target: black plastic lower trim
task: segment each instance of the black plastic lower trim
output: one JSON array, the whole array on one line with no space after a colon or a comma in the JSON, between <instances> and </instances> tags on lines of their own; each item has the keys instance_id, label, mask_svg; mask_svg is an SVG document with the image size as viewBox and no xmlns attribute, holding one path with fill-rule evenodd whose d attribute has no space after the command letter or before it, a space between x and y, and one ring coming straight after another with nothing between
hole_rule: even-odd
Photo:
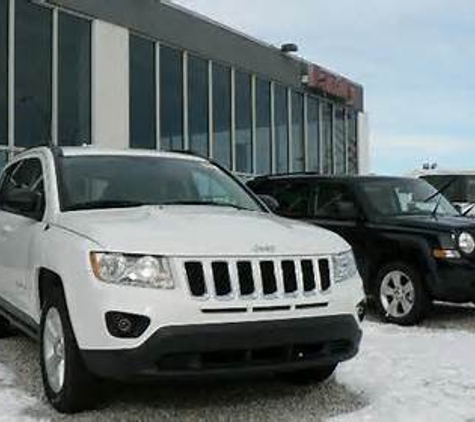
<instances>
[{"instance_id":1,"label":"black plastic lower trim","mask_svg":"<svg viewBox=\"0 0 475 422\"><path fill-rule=\"evenodd\" d=\"M257 373L262 372L280 372L334 364L350 359L358 352L362 334L354 315L338 315L336 316L269 321L172 327L166 327L159 330L140 347L130 350L83 350L82 354L87 367L98 376L123 380L156 378L201 376Z\"/></svg>"},{"instance_id":2,"label":"black plastic lower trim","mask_svg":"<svg viewBox=\"0 0 475 422\"><path fill-rule=\"evenodd\" d=\"M18 309L13 305L1 298L0 299L0 315L7 319L12 325L16 327L34 340L37 341L39 338L39 325L29 316L23 312Z\"/></svg>"}]
</instances>

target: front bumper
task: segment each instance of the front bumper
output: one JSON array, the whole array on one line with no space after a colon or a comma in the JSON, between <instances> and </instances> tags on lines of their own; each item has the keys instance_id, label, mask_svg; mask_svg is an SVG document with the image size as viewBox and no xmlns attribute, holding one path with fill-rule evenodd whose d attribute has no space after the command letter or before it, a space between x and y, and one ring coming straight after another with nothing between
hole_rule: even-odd
<instances>
[{"instance_id":1,"label":"front bumper","mask_svg":"<svg viewBox=\"0 0 475 422\"><path fill-rule=\"evenodd\" d=\"M334 364L350 359L357 354L362 335L359 325L353 314L332 316L268 321L163 327L154 333L145 343L135 349L119 350L83 350L82 354L85 364L91 372L101 377L123 380L176 377L185 377L274 372L283 372Z\"/></svg>"},{"instance_id":2,"label":"front bumper","mask_svg":"<svg viewBox=\"0 0 475 422\"><path fill-rule=\"evenodd\" d=\"M462 303L475 301L475 264L465 259L460 260L441 260L436 262L436 269L433 275L433 295L435 299L443 301L455 302Z\"/></svg>"}]
</instances>

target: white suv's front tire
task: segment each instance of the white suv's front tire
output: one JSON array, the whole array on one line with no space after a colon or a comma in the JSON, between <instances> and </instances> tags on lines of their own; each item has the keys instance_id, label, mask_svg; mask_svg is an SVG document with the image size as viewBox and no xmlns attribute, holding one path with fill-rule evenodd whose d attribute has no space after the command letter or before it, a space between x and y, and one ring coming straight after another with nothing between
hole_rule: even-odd
<instances>
[{"instance_id":1,"label":"white suv's front tire","mask_svg":"<svg viewBox=\"0 0 475 422\"><path fill-rule=\"evenodd\" d=\"M95 391L96 381L84 365L75 339L63 294L58 288L49 291L43 306L40 331L41 344L40 353L41 366L44 388L46 396L54 408L60 412L68 414L76 413L93 408L96 401L96 395Z\"/></svg>"}]
</instances>

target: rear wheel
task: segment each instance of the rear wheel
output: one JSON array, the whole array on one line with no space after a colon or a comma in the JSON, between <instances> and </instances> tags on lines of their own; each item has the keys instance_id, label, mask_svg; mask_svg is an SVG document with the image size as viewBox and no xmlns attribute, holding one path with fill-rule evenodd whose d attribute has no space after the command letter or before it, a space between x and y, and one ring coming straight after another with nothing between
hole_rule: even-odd
<instances>
[{"instance_id":1,"label":"rear wheel","mask_svg":"<svg viewBox=\"0 0 475 422\"><path fill-rule=\"evenodd\" d=\"M403 263L393 263L383 266L377 276L375 293L377 309L382 318L389 322L405 326L414 325L420 322L426 315L430 302L429 297L419 272L414 266Z\"/></svg>"},{"instance_id":2,"label":"rear wheel","mask_svg":"<svg viewBox=\"0 0 475 422\"><path fill-rule=\"evenodd\" d=\"M10 322L5 318L1 316L0 317L0 339L6 338L11 336L12 334L12 328Z\"/></svg>"},{"instance_id":3,"label":"rear wheel","mask_svg":"<svg viewBox=\"0 0 475 422\"><path fill-rule=\"evenodd\" d=\"M324 366L315 368L287 373L279 374L279 378L284 381L295 385L299 385L318 384L323 382L330 378L333 374L337 368L337 364L332 365Z\"/></svg>"},{"instance_id":4,"label":"rear wheel","mask_svg":"<svg viewBox=\"0 0 475 422\"><path fill-rule=\"evenodd\" d=\"M83 363L73 332L65 301L62 292L57 289L49 293L42 310L41 327L41 368L45 393L49 401L57 411L68 414L75 413L90 409L94 406L96 398L95 390L96 382Z\"/></svg>"}]
</instances>

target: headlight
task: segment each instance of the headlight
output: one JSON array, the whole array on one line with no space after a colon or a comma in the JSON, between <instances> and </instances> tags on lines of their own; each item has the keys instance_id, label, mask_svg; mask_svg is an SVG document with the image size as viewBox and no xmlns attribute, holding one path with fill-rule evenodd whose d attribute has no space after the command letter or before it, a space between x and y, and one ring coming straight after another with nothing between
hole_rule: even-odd
<instances>
[{"instance_id":1,"label":"headlight","mask_svg":"<svg viewBox=\"0 0 475 422\"><path fill-rule=\"evenodd\" d=\"M339 283L347 280L353 277L357 274L357 269L355 259L352 251L348 251L343 253L332 256L333 268L333 275L335 283Z\"/></svg>"},{"instance_id":2,"label":"headlight","mask_svg":"<svg viewBox=\"0 0 475 422\"><path fill-rule=\"evenodd\" d=\"M103 282L116 284L150 288L165 289L172 289L175 287L171 273L168 259L163 257L145 256L130 255L115 253L91 253L91 265L95 276Z\"/></svg>"},{"instance_id":3,"label":"headlight","mask_svg":"<svg viewBox=\"0 0 475 422\"><path fill-rule=\"evenodd\" d=\"M472 235L466 232L462 232L464 233L461 233L458 239L458 245L461 251L466 254L472 254L475 250L475 241Z\"/></svg>"}]
</instances>

